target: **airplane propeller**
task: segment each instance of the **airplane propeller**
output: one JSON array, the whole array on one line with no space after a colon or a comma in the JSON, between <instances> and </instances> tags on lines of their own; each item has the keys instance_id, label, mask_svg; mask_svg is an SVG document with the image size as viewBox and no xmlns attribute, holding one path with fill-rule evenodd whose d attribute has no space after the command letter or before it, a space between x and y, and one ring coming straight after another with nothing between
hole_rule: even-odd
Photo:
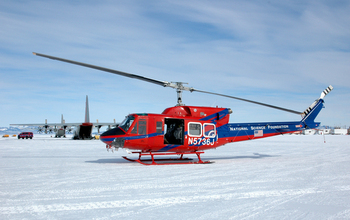
<instances>
[{"instance_id":1,"label":"airplane propeller","mask_svg":"<svg viewBox=\"0 0 350 220\"><path fill-rule=\"evenodd\" d=\"M38 127L38 128L37 132L40 133L44 132L43 131L43 128L42 127Z\"/></svg>"},{"instance_id":2,"label":"airplane propeller","mask_svg":"<svg viewBox=\"0 0 350 220\"><path fill-rule=\"evenodd\" d=\"M73 129L73 128L70 127L66 129L67 134L68 133L72 133Z\"/></svg>"},{"instance_id":3,"label":"airplane propeller","mask_svg":"<svg viewBox=\"0 0 350 220\"><path fill-rule=\"evenodd\" d=\"M165 87L168 87L176 89L177 95L177 102L179 106L183 105L182 102L182 91L198 92L225 97L238 100L247 102L263 106L280 110L292 113L301 115L302 112L297 111L272 105L264 103L232 96L218 93L211 92L200 90L190 87L184 86L185 82L174 82L162 81L153 79L138 75L124 72L103 67L93 65L75 61L61 58L43 54L33 52L34 55L60 61L69 63L86 67L90 68L123 76L140 80L144 81Z\"/></svg>"}]
</instances>

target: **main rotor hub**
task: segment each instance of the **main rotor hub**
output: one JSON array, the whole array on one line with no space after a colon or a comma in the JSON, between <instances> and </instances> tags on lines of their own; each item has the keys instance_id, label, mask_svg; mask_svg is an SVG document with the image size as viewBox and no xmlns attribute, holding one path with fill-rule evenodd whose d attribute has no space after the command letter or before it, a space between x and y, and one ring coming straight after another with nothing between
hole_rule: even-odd
<instances>
[{"instance_id":1,"label":"main rotor hub","mask_svg":"<svg viewBox=\"0 0 350 220\"><path fill-rule=\"evenodd\" d=\"M182 92L183 90L187 90L188 89L185 89L189 87L184 87L183 84L187 84L189 83L181 82L172 82L170 83L175 83L176 86L173 88L176 88L177 94L177 106L183 106L184 104L182 102Z\"/></svg>"}]
</instances>

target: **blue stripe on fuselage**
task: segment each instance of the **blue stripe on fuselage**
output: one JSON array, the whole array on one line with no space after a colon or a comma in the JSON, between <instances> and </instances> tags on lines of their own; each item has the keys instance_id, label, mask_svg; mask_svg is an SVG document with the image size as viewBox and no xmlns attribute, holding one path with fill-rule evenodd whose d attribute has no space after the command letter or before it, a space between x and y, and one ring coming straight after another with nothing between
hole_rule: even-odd
<instances>
[{"instance_id":1,"label":"blue stripe on fuselage","mask_svg":"<svg viewBox=\"0 0 350 220\"><path fill-rule=\"evenodd\" d=\"M157 151L158 152L166 152L171 150L177 147L182 146L180 145L168 145L164 147Z\"/></svg>"},{"instance_id":2,"label":"blue stripe on fuselage","mask_svg":"<svg viewBox=\"0 0 350 220\"><path fill-rule=\"evenodd\" d=\"M216 119L217 121L217 114L219 114L219 120L226 116L229 113L228 109L225 109L221 111L208 116L201 119L199 120L204 121L211 121L213 124Z\"/></svg>"}]
</instances>

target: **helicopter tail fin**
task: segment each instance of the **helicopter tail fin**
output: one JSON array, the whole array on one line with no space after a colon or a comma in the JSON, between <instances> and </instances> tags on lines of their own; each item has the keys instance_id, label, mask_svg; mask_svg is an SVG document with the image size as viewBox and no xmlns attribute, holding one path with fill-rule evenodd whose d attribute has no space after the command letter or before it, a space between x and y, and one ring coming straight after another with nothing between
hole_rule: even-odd
<instances>
[{"instance_id":1,"label":"helicopter tail fin","mask_svg":"<svg viewBox=\"0 0 350 220\"><path fill-rule=\"evenodd\" d=\"M302 114L302 122L307 125L311 124L309 123L314 123L314 121L317 116L322 109L323 108L324 98L329 92L333 90L333 88L330 84L330 86L324 90L321 94L320 98L314 101Z\"/></svg>"}]
</instances>

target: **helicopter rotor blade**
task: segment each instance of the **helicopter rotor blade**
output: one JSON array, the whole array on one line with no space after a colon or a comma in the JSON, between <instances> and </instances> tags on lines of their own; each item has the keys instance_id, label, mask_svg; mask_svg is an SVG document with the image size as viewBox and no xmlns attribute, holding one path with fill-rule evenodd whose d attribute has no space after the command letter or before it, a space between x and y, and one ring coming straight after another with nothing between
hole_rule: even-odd
<instances>
[{"instance_id":1,"label":"helicopter rotor blade","mask_svg":"<svg viewBox=\"0 0 350 220\"><path fill-rule=\"evenodd\" d=\"M280 107L268 104L255 101L241 98L233 96L222 94L216 93L205 91L194 89L192 87L192 91L190 92L194 91L209 94L221 96L234 99L251 103L264 106L267 107L276 109L292 113L301 115L303 113L293 110Z\"/></svg>"},{"instance_id":2,"label":"helicopter rotor blade","mask_svg":"<svg viewBox=\"0 0 350 220\"><path fill-rule=\"evenodd\" d=\"M168 87L168 86L171 87L172 83L167 82L165 81L161 81L145 77L138 75L128 73L103 67L93 65L75 61L61 58L43 54L33 52L34 55L43 57L68 63L69 63L86 67L115 74L131 78L133 78L156 84L161 86Z\"/></svg>"},{"instance_id":3,"label":"helicopter rotor blade","mask_svg":"<svg viewBox=\"0 0 350 220\"><path fill-rule=\"evenodd\" d=\"M194 91L209 94L221 96L234 99L251 103L284 111L296 114L302 114L302 112L300 112L272 105L255 101L227 95L211 92L195 89L191 87L187 87L182 84L186 84L187 83L179 82L173 82L161 81L137 75L124 72L103 67L93 65L75 61L61 58L43 54L33 52L34 55L43 57L64 62L82 66L107 72L127 77L137 79L155 84L165 87L170 87L176 89L177 89L178 97L178 104L182 106L181 99L181 95L182 91L188 91L192 92Z\"/></svg>"}]
</instances>

